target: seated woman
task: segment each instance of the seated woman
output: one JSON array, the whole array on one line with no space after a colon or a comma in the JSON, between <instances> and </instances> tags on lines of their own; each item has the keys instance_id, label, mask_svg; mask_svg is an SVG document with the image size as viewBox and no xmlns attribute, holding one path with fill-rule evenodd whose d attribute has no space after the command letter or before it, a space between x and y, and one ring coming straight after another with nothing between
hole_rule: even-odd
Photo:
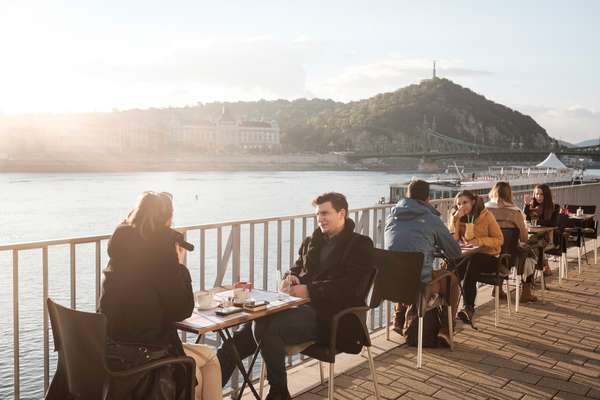
<instances>
[{"instance_id":1,"label":"seated woman","mask_svg":"<svg viewBox=\"0 0 600 400\"><path fill-rule=\"evenodd\" d=\"M525 195L524 200L524 212L528 221L537 220L537 223L541 226L557 226L560 209L559 205L554 204L550 188L545 184L539 184L534 187L533 196ZM539 261L544 263L544 276L550 276L552 273L549 267L547 260ZM554 245L558 243L551 242L549 237L545 235L545 245ZM552 241L556 242L559 237L554 236Z\"/></svg>"},{"instance_id":2,"label":"seated woman","mask_svg":"<svg viewBox=\"0 0 600 400\"><path fill-rule=\"evenodd\" d=\"M470 266L464 278L463 284L464 300L464 308L458 313L458 317L466 323L471 323L474 313L474 307L477 291L477 282L481 273L491 273L497 271L498 259L503 241L503 236L500 228L493 214L486 209L480 197L467 190L458 193L455 199L455 207L450 219L449 229L455 239L460 240L470 245L479 246L480 250L470 258Z\"/></svg>"},{"instance_id":3,"label":"seated woman","mask_svg":"<svg viewBox=\"0 0 600 400\"><path fill-rule=\"evenodd\" d=\"M497 182L491 190L489 194L490 200L484 205L494 216L500 228L510 228L517 229L519 233L520 251L519 258L518 273L521 274L524 282L520 300L523 302L534 302L538 300L533 294L533 275L535 271L535 261L528 259L531 254L531 250L526 245L529 239L528 230L525 224L525 217L522 211L513 203L512 188L508 182Z\"/></svg>"},{"instance_id":4,"label":"seated woman","mask_svg":"<svg viewBox=\"0 0 600 400\"><path fill-rule=\"evenodd\" d=\"M140 197L136 206L129 214L126 220L117 227L108 244L109 263L105 271L99 310L107 316L107 334L112 341L124 343L139 343L165 347L172 356L188 355L196 360L196 384L195 399L222 399L220 366L214 352L202 345L182 344L173 323L191 316L194 306L194 299L189 271L181 262L185 251L177 245L171 228L173 209L171 195L164 193L146 192Z\"/></svg>"}]
</instances>

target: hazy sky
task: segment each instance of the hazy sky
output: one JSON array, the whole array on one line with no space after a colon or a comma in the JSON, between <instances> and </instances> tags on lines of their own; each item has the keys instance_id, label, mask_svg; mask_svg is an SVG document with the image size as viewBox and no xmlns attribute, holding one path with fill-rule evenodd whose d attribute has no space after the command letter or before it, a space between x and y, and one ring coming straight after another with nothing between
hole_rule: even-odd
<instances>
[{"instance_id":1,"label":"hazy sky","mask_svg":"<svg viewBox=\"0 0 600 400\"><path fill-rule=\"evenodd\" d=\"M225 1L127 1L0 0L0 113L40 111L83 111L174 106L217 100L246 100L309 97L325 97L343 101L365 98L384 91L391 91L431 76L431 60L438 59L440 75L532 116L555 137L572 141L600 137L600 1L373 1Z\"/></svg>"}]
</instances>

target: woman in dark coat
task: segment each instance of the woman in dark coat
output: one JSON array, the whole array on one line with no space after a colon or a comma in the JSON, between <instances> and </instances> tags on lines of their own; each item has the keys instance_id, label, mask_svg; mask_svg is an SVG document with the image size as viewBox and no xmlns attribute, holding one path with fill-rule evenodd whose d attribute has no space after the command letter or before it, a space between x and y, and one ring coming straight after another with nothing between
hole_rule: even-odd
<instances>
[{"instance_id":1,"label":"woman in dark coat","mask_svg":"<svg viewBox=\"0 0 600 400\"><path fill-rule=\"evenodd\" d=\"M196 389L196 399L209 398L201 394L212 384L206 382L206 372L211 372L211 380L221 382L220 369L214 353L205 348L181 343L173 323L191 316L194 306L194 298L189 271L181 262L184 250L176 244L174 232L171 228L173 209L171 197L168 193L145 192L140 198L136 206L130 213L125 221L117 227L108 244L109 264L105 270L99 311L105 314L108 322L107 331L109 338L115 342L132 343L141 343L168 347L171 354L177 356L187 354L196 360L198 385ZM221 388L218 384L219 393L210 398L220 398Z\"/></svg>"}]
</instances>

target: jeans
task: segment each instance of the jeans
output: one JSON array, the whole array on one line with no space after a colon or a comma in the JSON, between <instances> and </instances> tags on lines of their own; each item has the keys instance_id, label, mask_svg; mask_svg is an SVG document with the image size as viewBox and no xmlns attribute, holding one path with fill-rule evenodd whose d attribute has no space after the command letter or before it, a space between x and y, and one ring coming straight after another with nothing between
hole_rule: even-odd
<instances>
[{"instance_id":1,"label":"jeans","mask_svg":"<svg viewBox=\"0 0 600 400\"><path fill-rule=\"evenodd\" d=\"M255 329L254 333L257 341L262 341L262 345L261 354L266 365L267 369L267 378L271 387L287 387L287 378L285 364L285 359L287 355L286 346L297 344L317 339L318 329L317 312L309 305L303 305L298 307L284 312L278 313L266 318L260 319L255 322Z\"/></svg>"},{"instance_id":2,"label":"jeans","mask_svg":"<svg viewBox=\"0 0 600 400\"><path fill-rule=\"evenodd\" d=\"M466 307L474 307L477 291L477 284L480 273L491 273L497 271L498 259L499 258L486 254L479 253L472 256L469 269L463 281L464 303Z\"/></svg>"}]
</instances>

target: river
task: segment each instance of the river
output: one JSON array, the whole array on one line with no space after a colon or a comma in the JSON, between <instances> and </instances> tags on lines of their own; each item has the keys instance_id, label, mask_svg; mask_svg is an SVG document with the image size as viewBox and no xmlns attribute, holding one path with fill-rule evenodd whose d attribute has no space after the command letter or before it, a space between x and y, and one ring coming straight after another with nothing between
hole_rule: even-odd
<instances>
[{"instance_id":1,"label":"river","mask_svg":"<svg viewBox=\"0 0 600 400\"><path fill-rule=\"evenodd\" d=\"M285 171L281 172L182 172L47 174L18 173L0 174L0 244L110 233L134 204L138 195L145 190L168 191L174 195L174 224L179 226L233 220L312 212L311 199L324 191L339 191L346 194L352 208L371 206L382 196L389 196L388 184L409 180L412 175L362 171ZM43 397L41 257L39 252L21 252L19 258L21 397L25 399L39 399ZM5 251L0 256L0 399L12 399L13 379L12 306L12 255ZM49 286L50 296L64 304L69 305L68 248L60 248L49 252L50 267ZM93 310L94 290L93 257L88 257L92 251L82 246L77 255L77 293L78 309ZM50 368L53 372L55 359L52 355Z\"/></svg>"}]
</instances>

